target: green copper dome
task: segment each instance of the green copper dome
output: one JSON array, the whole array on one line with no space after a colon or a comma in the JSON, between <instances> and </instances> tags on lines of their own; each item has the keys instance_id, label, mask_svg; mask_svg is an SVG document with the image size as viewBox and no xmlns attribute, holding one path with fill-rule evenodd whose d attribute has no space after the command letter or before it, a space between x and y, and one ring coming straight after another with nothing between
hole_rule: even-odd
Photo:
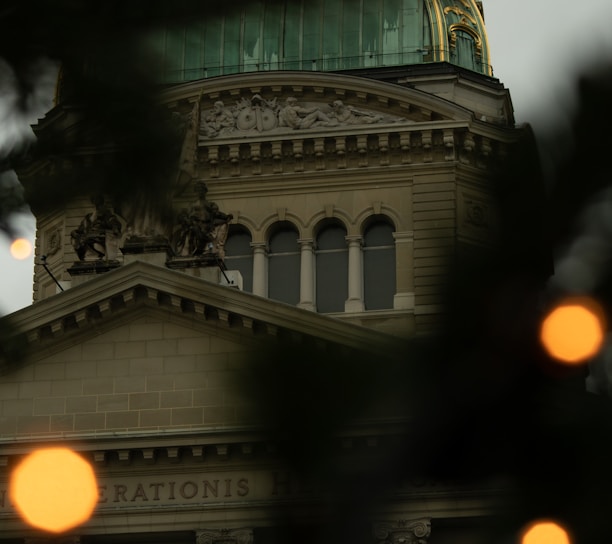
<instances>
[{"instance_id":1,"label":"green copper dome","mask_svg":"<svg viewBox=\"0 0 612 544\"><path fill-rule=\"evenodd\" d=\"M327 71L409 65L445 61L490 76L489 52L480 5L476 0L284 0L253 0L244 8L223 16L213 14L203 20L179 27L169 27L153 36L151 44L161 59L161 82L176 83L241 72L280 70Z\"/></svg>"}]
</instances>

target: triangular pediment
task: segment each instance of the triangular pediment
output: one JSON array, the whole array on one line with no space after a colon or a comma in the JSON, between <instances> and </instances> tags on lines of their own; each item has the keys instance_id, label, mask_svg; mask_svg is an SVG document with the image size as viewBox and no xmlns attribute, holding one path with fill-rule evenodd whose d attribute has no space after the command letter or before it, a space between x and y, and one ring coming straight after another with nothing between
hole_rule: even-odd
<instances>
[{"instance_id":1,"label":"triangular pediment","mask_svg":"<svg viewBox=\"0 0 612 544\"><path fill-rule=\"evenodd\" d=\"M141 261L137 261L101 275L94 279L3 318L16 332L26 338L30 357L60 349L119 326L143 315L154 316L157 320L182 323L208 334L212 333L239 339L241 344L251 345L265 339L284 337L304 338L354 349L376 351L381 346L394 344L393 338L381 333L208 281Z\"/></svg>"}]
</instances>

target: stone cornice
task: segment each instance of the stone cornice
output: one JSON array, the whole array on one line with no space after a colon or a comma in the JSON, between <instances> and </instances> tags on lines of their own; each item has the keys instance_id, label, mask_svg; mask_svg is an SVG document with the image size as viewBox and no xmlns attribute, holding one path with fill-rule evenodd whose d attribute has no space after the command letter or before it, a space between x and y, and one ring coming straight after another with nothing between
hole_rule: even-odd
<instances>
[{"instance_id":1,"label":"stone cornice","mask_svg":"<svg viewBox=\"0 0 612 544\"><path fill-rule=\"evenodd\" d=\"M14 313L2 319L11 325L17 333L26 334L30 349L43 349L51 343L98 326L114 316L121 316L143 306L164 311L169 311L194 319L217 322L236 332L247 331L255 341L260 334L278 336L287 333L292 336L310 337L344 347L391 355L397 348L397 339L376 331L360 327L288 305L239 291L165 268L138 261L101 275L94 279Z\"/></svg>"},{"instance_id":2,"label":"stone cornice","mask_svg":"<svg viewBox=\"0 0 612 544\"><path fill-rule=\"evenodd\" d=\"M306 94L312 94L326 100L333 98L343 99L349 93L353 93L358 100L363 103L369 102L378 103L380 107L388 107L390 101L396 104L400 110L408 111L412 107L432 111L432 102L440 114L452 119L470 119L473 114L469 110L444 99L419 90L366 78L347 75L317 72L288 71L278 72L258 72L217 77L174 86L160 93L160 102L171 104L186 100L192 102L201 97L212 102L225 95L238 97L242 93L253 94L268 90L277 93L294 95L298 98Z\"/></svg>"}]
</instances>

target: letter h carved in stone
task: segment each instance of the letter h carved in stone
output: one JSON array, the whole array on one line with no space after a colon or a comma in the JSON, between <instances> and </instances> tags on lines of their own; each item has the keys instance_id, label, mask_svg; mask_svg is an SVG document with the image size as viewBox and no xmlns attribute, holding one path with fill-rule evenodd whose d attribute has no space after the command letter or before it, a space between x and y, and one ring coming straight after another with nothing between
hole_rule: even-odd
<instances>
[{"instance_id":1,"label":"letter h carved in stone","mask_svg":"<svg viewBox=\"0 0 612 544\"><path fill-rule=\"evenodd\" d=\"M250 529L209 529L207 530L201 530L196 532L196 544L253 544L253 531Z\"/></svg>"},{"instance_id":2,"label":"letter h carved in stone","mask_svg":"<svg viewBox=\"0 0 612 544\"><path fill-rule=\"evenodd\" d=\"M373 529L376 544L427 544L431 531L431 520L426 518L414 520L401 520L393 523L389 522L375 523Z\"/></svg>"}]
</instances>

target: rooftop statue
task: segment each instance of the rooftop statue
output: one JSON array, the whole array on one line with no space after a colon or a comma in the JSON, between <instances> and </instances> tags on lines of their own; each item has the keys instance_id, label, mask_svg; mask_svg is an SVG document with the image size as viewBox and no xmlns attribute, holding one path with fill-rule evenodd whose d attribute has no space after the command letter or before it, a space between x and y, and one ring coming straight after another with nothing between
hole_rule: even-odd
<instances>
[{"instance_id":1,"label":"rooftop statue","mask_svg":"<svg viewBox=\"0 0 612 544\"><path fill-rule=\"evenodd\" d=\"M71 243L80 261L86 261L107 259L108 260L116 258L118 242L122 231L122 223L118 217L105 202L103 196L94 196L91 200L95 207L94 211L86 214L80 223L78 228L71 231Z\"/></svg>"},{"instance_id":2,"label":"rooftop statue","mask_svg":"<svg viewBox=\"0 0 612 544\"><path fill-rule=\"evenodd\" d=\"M177 224L174 230L173 243L175 254L180 257L191 257L210 256L223 262L225 255L225 243L228 233L229 223L233 218L232 214L227 214L221 211L216 203L207 200L207 185L203 182L196 182L195 189L198 197L189 210L184 209L179 214Z\"/></svg>"}]
</instances>

